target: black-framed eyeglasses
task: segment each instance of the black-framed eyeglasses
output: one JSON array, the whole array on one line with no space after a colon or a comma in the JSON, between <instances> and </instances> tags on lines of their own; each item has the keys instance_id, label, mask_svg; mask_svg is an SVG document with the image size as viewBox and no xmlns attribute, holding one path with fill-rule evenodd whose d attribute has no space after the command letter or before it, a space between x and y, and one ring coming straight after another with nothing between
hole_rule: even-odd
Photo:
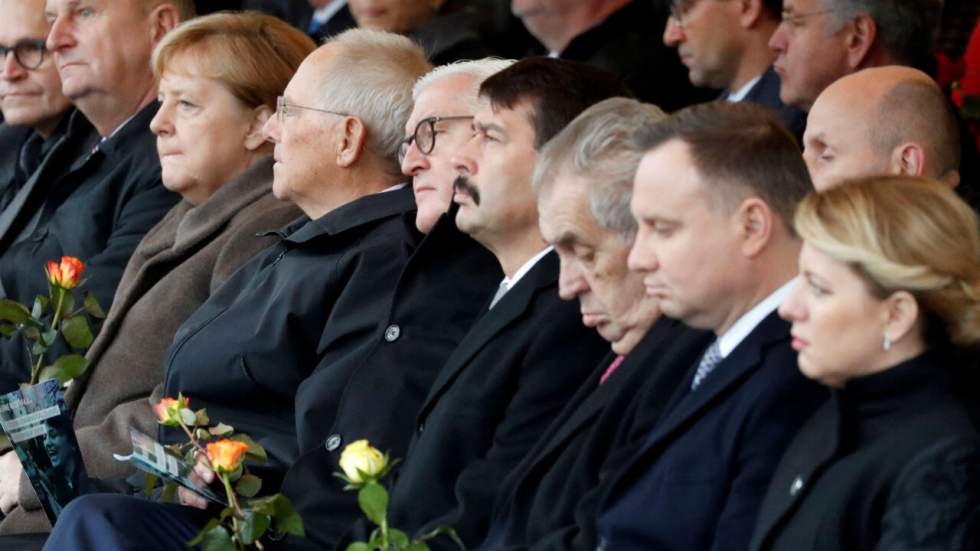
<instances>
[{"instance_id":1,"label":"black-framed eyeglasses","mask_svg":"<svg viewBox=\"0 0 980 551\"><path fill-rule=\"evenodd\" d=\"M25 69L30 70L36 69L42 64L46 48L44 39L27 39L18 42L11 47L0 45L0 60L6 60L8 53L12 52L18 64Z\"/></svg>"},{"instance_id":2,"label":"black-framed eyeglasses","mask_svg":"<svg viewBox=\"0 0 980 551\"><path fill-rule=\"evenodd\" d=\"M352 116L347 113L311 107L302 106L290 103L286 100L284 96L278 96L276 113L279 123L284 124L286 118L294 115L293 110L307 110L347 117Z\"/></svg>"},{"instance_id":3,"label":"black-framed eyeglasses","mask_svg":"<svg viewBox=\"0 0 980 551\"><path fill-rule=\"evenodd\" d=\"M422 155L429 155L433 150L435 146L436 136L439 132L436 131L436 124L444 121L467 120L473 119L473 116L461 116L441 116L429 117L422 120L417 124L413 133L410 137L402 141L398 154L398 161L400 165L403 162L407 154L409 147L414 143Z\"/></svg>"}]
</instances>

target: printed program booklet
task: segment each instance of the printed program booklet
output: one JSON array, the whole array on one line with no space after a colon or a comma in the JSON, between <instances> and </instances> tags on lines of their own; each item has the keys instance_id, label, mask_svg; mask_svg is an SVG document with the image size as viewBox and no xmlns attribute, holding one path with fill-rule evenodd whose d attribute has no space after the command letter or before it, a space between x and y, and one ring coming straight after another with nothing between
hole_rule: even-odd
<instances>
[{"instance_id":1,"label":"printed program booklet","mask_svg":"<svg viewBox=\"0 0 980 551\"><path fill-rule=\"evenodd\" d=\"M208 488L196 486L187 476L193 468L193 463L185 460L174 453L149 436L135 429L130 430L133 449L133 453L125 456L114 454L114 458L119 461L129 461L139 470L176 483L219 505L227 506L227 501L219 497Z\"/></svg>"},{"instance_id":2,"label":"printed program booklet","mask_svg":"<svg viewBox=\"0 0 980 551\"><path fill-rule=\"evenodd\" d=\"M49 380L0 396L0 426L9 439L52 525L63 508L75 497L92 491L91 482L87 475L69 414L58 381Z\"/></svg>"}]
</instances>

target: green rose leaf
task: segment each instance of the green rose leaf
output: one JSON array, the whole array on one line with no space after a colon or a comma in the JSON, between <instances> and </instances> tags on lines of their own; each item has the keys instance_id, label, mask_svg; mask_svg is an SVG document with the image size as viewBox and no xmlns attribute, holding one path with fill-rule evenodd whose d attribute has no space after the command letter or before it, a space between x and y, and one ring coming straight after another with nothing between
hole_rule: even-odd
<instances>
[{"instance_id":1,"label":"green rose leaf","mask_svg":"<svg viewBox=\"0 0 980 551\"><path fill-rule=\"evenodd\" d=\"M243 520L241 526L241 533L242 543L246 545L251 545L262 537L268 529L271 523L269 516L255 513L251 511L245 511Z\"/></svg>"},{"instance_id":2,"label":"green rose leaf","mask_svg":"<svg viewBox=\"0 0 980 551\"><path fill-rule=\"evenodd\" d=\"M420 541L416 541L410 543L405 549L405 551L430 551L430 549L426 543Z\"/></svg>"},{"instance_id":3,"label":"green rose leaf","mask_svg":"<svg viewBox=\"0 0 980 551\"><path fill-rule=\"evenodd\" d=\"M0 335L7 337L10 337L16 330L16 326L9 323L0 323Z\"/></svg>"},{"instance_id":4,"label":"green rose leaf","mask_svg":"<svg viewBox=\"0 0 980 551\"><path fill-rule=\"evenodd\" d=\"M265 461L268 459L267 454L263 447L254 441L252 438L245 434L237 434L229 438L232 440L241 442L247 444L249 447L247 454L253 458L260 461Z\"/></svg>"},{"instance_id":5,"label":"green rose leaf","mask_svg":"<svg viewBox=\"0 0 980 551\"><path fill-rule=\"evenodd\" d=\"M32 325L28 325L23 329L23 333L25 337L31 340L36 341L40 340L40 332L38 328ZM37 353L33 355L38 355ZM37 344L37 342L34 343Z\"/></svg>"},{"instance_id":6,"label":"green rose leaf","mask_svg":"<svg viewBox=\"0 0 980 551\"><path fill-rule=\"evenodd\" d=\"M23 323L30 317L30 313L26 307L14 301L7 299L0 299L0 320L6 321L16 325Z\"/></svg>"},{"instance_id":7,"label":"green rose leaf","mask_svg":"<svg viewBox=\"0 0 980 551\"><path fill-rule=\"evenodd\" d=\"M370 547L366 543L362 542L355 542L347 545L346 551L372 551Z\"/></svg>"},{"instance_id":8,"label":"green rose leaf","mask_svg":"<svg viewBox=\"0 0 980 551\"><path fill-rule=\"evenodd\" d=\"M107 316L95 296L91 291L86 291L83 306L85 310L92 318L99 319L103 319Z\"/></svg>"},{"instance_id":9,"label":"green rose leaf","mask_svg":"<svg viewBox=\"0 0 980 551\"><path fill-rule=\"evenodd\" d=\"M38 379L41 381L52 379L57 379L61 385L77 377L85 372L88 366L88 360L80 355L74 354L60 357L55 363L42 369Z\"/></svg>"},{"instance_id":10,"label":"green rose leaf","mask_svg":"<svg viewBox=\"0 0 980 551\"><path fill-rule=\"evenodd\" d=\"M368 482L358 491L358 502L362 510L369 519L377 525L381 525L385 520L388 502L388 493L382 486L374 482Z\"/></svg>"},{"instance_id":11,"label":"green rose leaf","mask_svg":"<svg viewBox=\"0 0 980 551\"><path fill-rule=\"evenodd\" d=\"M35 319L40 319L49 305L49 301L48 297L42 296L37 296L32 306L31 313L31 317Z\"/></svg>"},{"instance_id":12,"label":"green rose leaf","mask_svg":"<svg viewBox=\"0 0 980 551\"><path fill-rule=\"evenodd\" d=\"M279 531L301 537L305 535L302 518L295 510L289 500L281 494L276 494L273 498L273 503L275 507L275 511L274 515L276 527Z\"/></svg>"},{"instance_id":13,"label":"green rose leaf","mask_svg":"<svg viewBox=\"0 0 980 551\"><path fill-rule=\"evenodd\" d=\"M62 310L61 310L63 318L70 318L75 305L75 300L73 294L69 291L64 291L64 298L62 302Z\"/></svg>"},{"instance_id":14,"label":"green rose leaf","mask_svg":"<svg viewBox=\"0 0 980 551\"><path fill-rule=\"evenodd\" d=\"M205 407L194 413L195 417L195 424L198 426L206 426L211 423Z\"/></svg>"},{"instance_id":15,"label":"green rose leaf","mask_svg":"<svg viewBox=\"0 0 980 551\"><path fill-rule=\"evenodd\" d=\"M192 426L196 425L197 418L196 414L188 408L181 408L179 411L179 415L181 420L185 425Z\"/></svg>"},{"instance_id":16,"label":"green rose leaf","mask_svg":"<svg viewBox=\"0 0 980 551\"><path fill-rule=\"evenodd\" d=\"M61 332L67 342L73 349L82 350L87 350L91 345L94 339L91 329L87 320L84 316L77 316L63 322L61 326Z\"/></svg>"},{"instance_id":17,"label":"green rose leaf","mask_svg":"<svg viewBox=\"0 0 980 551\"><path fill-rule=\"evenodd\" d=\"M52 330L44 331L41 335L41 343L46 347L50 347L54 343L58 333L57 330L51 329Z\"/></svg>"},{"instance_id":18,"label":"green rose leaf","mask_svg":"<svg viewBox=\"0 0 980 551\"><path fill-rule=\"evenodd\" d=\"M409 543L409 539L406 533L400 530L394 529L389 529L389 542L399 549L406 547Z\"/></svg>"},{"instance_id":19,"label":"green rose leaf","mask_svg":"<svg viewBox=\"0 0 980 551\"><path fill-rule=\"evenodd\" d=\"M146 497L151 497L154 490L159 479L155 474L146 473L143 492Z\"/></svg>"},{"instance_id":20,"label":"green rose leaf","mask_svg":"<svg viewBox=\"0 0 980 551\"><path fill-rule=\"evenodd\" d=\"M176 502L177 488L177 484L174 482L166 481L164 485L161 495L161 501L165 503L172 503Z\"/></svg>"},{"instance_id":21,"label":"green rose leaf","mask_svg":"<svg viewBox=\"0 0 980 551\"><path fill-rule=\"evenodd\" d=\"M218 525L217 521L212 519L198 535L187 544L190 546L199 545L203 551L237 551L237 548L232 539L228 531L222 526Z\"/></svg>"},{"instance_id":22,"label":"green rose leaf","mask_svg":"<svg viewBox=\"0 0 980 551\"><path fill-rule=\"evenodd\" d=\"M217 425L209 429L209 433L214 436L218 437L225 436L232 433L235 429L233 427L224 423L220 423Z\"/></svg>"},{"instance_id":23,"label":"green rose leaf","mask_svg":"<svg viewBox=\"0 0 980 551\"><path fill-rule=\"evenodd\" d=\"M235 491L240 495L249 498L253 497L258 494L262 486L262 480L257 476L250 474L244 474L238 481L235 486Z\"/></svg>"}]
</instances>

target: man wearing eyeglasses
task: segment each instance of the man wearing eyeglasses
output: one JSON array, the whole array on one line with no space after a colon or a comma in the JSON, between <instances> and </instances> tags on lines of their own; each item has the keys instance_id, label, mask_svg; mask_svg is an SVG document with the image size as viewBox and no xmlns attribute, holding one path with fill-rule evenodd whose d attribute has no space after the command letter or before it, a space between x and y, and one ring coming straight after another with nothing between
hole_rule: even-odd
<instances>
[{"instance_id":1,"label":"man wearing eyeglasses","mask_svg":"<svg viewBox=\"0 0 980 551\"><path fill-rule=\"evenodd\" d=\"M3 211L14 199L61 134L57 130L70 106L69 100L62 94L57 68L45 48L44 42L49 29L44 14L44 0L0 0L0 63L0 119L3 123L0 127L0 225L3 218Z\"/></svg>"},{"instance_id":2,"label":"man wearing eyeglasses","mask_svg":"<svg viewBox=\"0 0 980 551\"><path fill-rule=\"evenodd\" d=\"M775 56L768 46L769 39L779 22L782 0L674 0L671 4L671 16L664 31L663 40L667 46L677 48L682 63L687 67L691 83L697 87L724 89L719 99L730 102L749 101L777 110L786 127L800 140L805 126L805 114L793 107L783 104L779 97L780 81L771 64Z\"/></svg>"}]
</instances>

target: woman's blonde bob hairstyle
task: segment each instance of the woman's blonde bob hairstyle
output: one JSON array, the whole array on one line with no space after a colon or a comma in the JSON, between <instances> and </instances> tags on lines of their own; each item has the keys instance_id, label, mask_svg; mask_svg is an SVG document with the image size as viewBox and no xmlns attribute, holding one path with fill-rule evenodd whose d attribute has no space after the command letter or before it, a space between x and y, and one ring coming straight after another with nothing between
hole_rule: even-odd
<instances>
[{"instance_id":1,"label":"woman's blonde bob hairstyle","mask_svg":"<svg viewBox=\"0 0 980 551\"><path fill-rule=\"evenodd\" d=\"M961 346L974 346L980 342L980 223L975 213L945 184L931 179L900 176L883 176L852 180L823 192L810 194L799 205L795 217L795 229L807 243L834 258L851 266L868 283L872 294L882 299L897 291L907 291L913 295L921 308L926 340L951 342Z\"/></svg>"},{"instance_id":2,"label":"woman's blonde bob hairstyle","mask_svg":"<svg viewBox=\"0 0 980 551\"><path fill-rule=\"evenodd\" d=\"M238 99L250 109L264 105L275 111L277 98L283 91L301 63L316 47L314 42L306 35L278 18L255 12L222 12L187 20L166 35L153 51L152 68L158 78L168 71L213 79L224 85Z\"/></svg>"}]
</instances>

